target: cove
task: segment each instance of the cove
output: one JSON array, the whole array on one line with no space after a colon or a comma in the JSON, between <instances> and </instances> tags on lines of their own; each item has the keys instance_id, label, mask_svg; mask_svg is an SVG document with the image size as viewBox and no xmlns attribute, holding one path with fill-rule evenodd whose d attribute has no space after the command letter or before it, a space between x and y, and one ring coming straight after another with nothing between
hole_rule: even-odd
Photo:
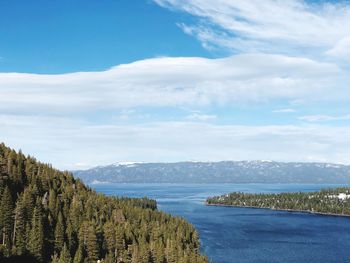
<instances>
[{"instance_id":1,"label":"cove","mask_svg":"<svg viewBox=\"0 0 350 263\"><path fill-rule=\"evenodd\" d=\"M148 197L157 200L159 209L177 216L183 217L195 226L201 236L202 251L217 263L223 263L288 262L308 263L313 262L323 262L327 263L350 262L350 218L326 216L321 215L263 209L231 207L205 206L206 197L237 191L252 193L270 193L304 191L317 191L323 188L342 186L340 185L304 184L179 184L96 184L90 186L100 192L108 195L134 197Z\"/></svg>"}]
</instances>

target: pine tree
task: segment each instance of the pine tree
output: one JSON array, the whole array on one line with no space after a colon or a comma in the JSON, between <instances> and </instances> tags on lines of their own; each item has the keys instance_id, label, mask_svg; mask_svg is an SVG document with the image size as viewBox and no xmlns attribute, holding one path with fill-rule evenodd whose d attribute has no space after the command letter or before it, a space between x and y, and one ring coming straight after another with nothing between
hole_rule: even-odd
<instances>
[{"instance_id":1,"label":"pine tree","mask_svg":"<svg viewBox=\"0 0 350 263\"><path fill-rule=\"evenodd\" d=\"M42 211L39 207L35 207L34 210L32 221L32 227L30 232L28 248L29 252L37 259L41 262L43 261L44 243L43 223L42 222Z\"/></svg>"},{"instance_id":2,"label":"pine tree","mask_svg":"<svg viewBox=\"0 0 350 263\"><path fill-rule=\"evenodd\" d=\"M17 168L16 166L14 171L15 175L15 183L17 183L17 185L21 187L23 185L24 181L24 157L21 151L20 150L16 157Z\"/></svg>"},{"instance_id":3,"label":"pine tree","mask_svg":"<svg viewBox=\"0 0 350 263\"><path fill-rule=\"evenodd\" d=\"M25 254L26 250L26 227L25 208L23 202L21 198L19 198L15 209L15 216L14 231L13 235L14 253L18 255L22 255Z\"/></svg>"},{"instance_id":4,"label":"pine tree","mask_svg":"<svg viewBox=\"0 0 350 263\"><path fill-rule=\"evenodd\" d=\"M55 248L56 252L62 251L65 240L64 235L65 231L64 230L64 226L63 217L61 212L59 212L58 216L58 220L56 224L55 231Z\"/></svg>"},{"instance_id":5,"label":"pine tree","mask_svg":"<svg viewBox=\"0 0 350 263\"><path fill-rule=\"evenodd\" d=\"M16 155L15 151L14 150L10 150L10 151L7 157L7 174L13 179L11 180L15 179L13 177L12 171L13 173L13 168L12 170L15 161Z\"/></svg>"},{"instance_id":6,"label":"pine tree","mask_svg":"<svg viewBox=\"0 0 350 263\"><path fill-rule=\"evenodd\" d=\"M120 262L124 262L122 263L126 262L130 263L132 258L132 250L130 244L127 249L123 252L121 260L123 260ZM149 263L151 263L150 261Z\"/></svg>"},{"instance_id":7,"label":"pine tree","mask_svg":"<svg viewBox=\"0 0 350 263\"><path fill-rule=\"evenodd\" d=\"M165 259L164 248L164 246L161 241L159 242L157 242L153 251L154 256L155 260L154 259L155 263L164 263Z\"/></svg>"},{"instance_id":8,"label":"pine tree","mask_svg":"<svg viewBox=\"0 0 350 263\"><path fill-rule=\"evenodd\" d=\"M49 204L48 202L49 209L51 213L53 216L54 217L58 216L57 215L56 205L57 201L57 195L55 190L54 189L50 189L49 194Z\"/></svg>"},{"instance_id":9,"label":"pine tree","mask_svg":"<svg viewBox=\"0 0 350 263\"><path fill-rule=\"evenodd\" d=\"M116 235L113 223L111 222L107 222L104 226L103 228L104 232L104 237L106 244L107 249L109 253L113 254L115 253L116 243Z\"/></svg>"},{"instance_id":10,"label":"pine tree","mask_svg":"<svg viewBox=\"0 0 350 263\"><path fill-rule=\"evenodd\" d=\"M74 258L73 263L83 263L84 261L84 255L82 246L79 246L77 250L76 251Z\"/></svg>"},{"instance_id":11,"label":"pine tree","mask_svg":"<svg viewBox=\"0 0 350 263\"><path fill-rule=\"evenodd\" d=\"M168 239L167 241L166 248L166 256L167 262L172 263L177 263L178 259L177 256L177 252L172 241L173 240Z\"/></svg>"},{"instance_id":12,"label":"pine tree","mask_svg":"<svg viewBox=\"0 0 350 263\"><path fill-rule=\"evenodd\" d=\"M149 249L147 245L145 244L147 243L142 243L144 244L140 245L140 262L144 263L148 263L149 262L151 258L151 254Z\"/></svg>"},{"instance_id":13,"label":"pine tree","mask_svg":"<svg viewBox=\"0 0 350 263\"><path fill-rule=\"evenodd\" d=\"M25 218L30 222L31 222L34 212L35 200L30 187L29 187L25 189L24 190L23 195L23 199L25 210Z\"/></svg>"},{"instance_id":14,"label":"pine tree","mask_svg":"<svg viewBox=\"0 0 350 263\"><path fill-rule=\"evenodd\" d=\"M108 253L105 257L103 261L105 263L115 263L116 261L113 254Z\"/></svg>"},{"instance_id":15,"label":"pine tree","mask_svg":"<svg viewBox=\"0 0 350 263\"><path fill-rule=\"evenodd\" d=\"M141 259L140 256L139 248L135 245L134 245L132 250L132 254L131 263L139 263Z\"/></svg>"},{"instance_id":16,"label":"pine tree","mask_svg":"<svg viewBox=\"0 0 350 263\"><path fill-rule=\"evenodd\" d=\"M99 250L97 242L97 239L95 227L92 225L90 225L88 229L87 242L87 253L89 262L96 262L99 256Z\"/></svg>"},{"instance_id":17,"label":"pine tree","mask_svg":"<svg viewBox=\"0 0 350 263\"><path fill-rule=\"evenodd\" d=\"M72 252L76 250L77 244L77 237L76 233L73 228L73 225L69 222L67 222L66 234L68 245L68 250Z\"/></svg>"},{"instance_id":18,"label":"pine tree","mask_svg":"<svg viewBox=\"0 0 350 263\"><path fill-rule=\"evenodd\" d=\"M63 248L60 254L59 261L58 259L58 263L71 263L72 260L68 249L66 245L66 243L64 243Z\"/></svg>"},{"instance_id":19,"label":"pine tree","mask_svg":"<svg viewBox=\"0 0 350 263\"><path fill-rule=\"evenodd\" d=\"M2 196L0 211L1 220L0 225L2 233L2 243L9 249L11 245L11 236L13 229L13 224L14 220L13 215L14 214L13 207L13 203L11 194L10 189L6 187Z\"/></svg>"},{"instance_id":20,"label":"pine tree","mask_svg":"<svg viewBox=\"0 0 350 263\"><path fill-rule=\"evenodd\" d=\"M58 253L54 253L54 254L51 258L51 263L59 263L59 258L57 254Z\"/></svg>"},{"instance_id":21,"label":"pine tree","mask_svg":"<svg viewBox=\"0 0 350 263\"><path fill-rule=\"evenodd\" d=\"M125 249L125 242L123 233L121 228L117 228L116 231L115 241L116 243L115 248L116 246L116 254L115 252L116 258L120 258L121 257L123 252Z\"/></svg>"}]
</instances>

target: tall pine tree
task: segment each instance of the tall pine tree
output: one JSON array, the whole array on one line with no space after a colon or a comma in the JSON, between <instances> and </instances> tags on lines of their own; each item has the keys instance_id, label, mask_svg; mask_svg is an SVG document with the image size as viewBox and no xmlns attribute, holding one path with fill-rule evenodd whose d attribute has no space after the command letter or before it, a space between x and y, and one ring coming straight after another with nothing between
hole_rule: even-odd
<instances>
[{"instance_id":1,"label":"tall pine tree","mask_svg":"<svg viewBox=\"0 0 350 263\"><path fill-rule=\"evenodd\" d=\"M29 239L28 249L31 254L38 260L41 262L43 261L44 253L44 234L43 230L42 213L42 209L39 207L35 207L34 210L32 220L32 224L30 232Z\"/></svg>"},{"instance_id":2,"label":"tall pine tree","mask_svg":"<svg viewBox=\"0 0 350 263\"><path fill-rule=\"evenodd\" d=\"M60 256L58 262L59 263L71 263L72 260L68 249L66 243L64 243L63 248L60 254Z\"/></svg>"},{"instance_id":3,"label":"tall pine tree","mask_svg":"<svg viewBox=\"0 0 350 263\"><path fill-rule=\"evenodd\" d=\"M24 204L22 198L19 198L17 201L15 211L14 229L13 238L13 243L14 247L13 249L15 254L20 255L21 255L25 254L26 250L26 234L27 236L26 229L26 224L25 209Z\"/></svg>"},{"instance_id":4,"label":"tall pine tree","mask_svg":"<svg viewBox=\"0 0 350 263\"><path fill-rule=\"evenodd\" d=\"M89 262L95 262L98 260L99 256L99 250L97 240L96 231L94 226L92 225L90 225L88 229L87 242L87 246L86 244L87 249L87 253Z\"/></svg>"},{"instance_id":5,"label":"tall pine tree","mask_svg":"<svg viewBox=\"0 0 350 263\"><path fill-rule=\"evenodd\" d=\"M73 263L83 263L84 261L84 250L82 246L83 245L79 246L77 250L76 251L74 258Z\"/></svg>"},{"instance_id":6,"label":"tall pine tree","mask_svg":"<svg viewBox=\"0 0 350 263\"><path fill-rule=\"evenodd\" d=\"M55 248L56 252L62 251L65 240L65 233L64 226L63 217L61 212L59 212L58 215L58 220L56 224L55 231Z\"/></svg>"},{"instance_id":7,"label":"tall pine tree","mask_svg":"<svg viewBox=\"0 0 350 263\"><path fill-rule=\"evenodd\" d=\"M14 211L12 198L10 190L7 186L3 193L1 202L0 211L0 226L2 234L2 244L6 246L7 249L9 249L11 245L11 236L13 229L14 215Z\"/></svg>"}]
</instances>

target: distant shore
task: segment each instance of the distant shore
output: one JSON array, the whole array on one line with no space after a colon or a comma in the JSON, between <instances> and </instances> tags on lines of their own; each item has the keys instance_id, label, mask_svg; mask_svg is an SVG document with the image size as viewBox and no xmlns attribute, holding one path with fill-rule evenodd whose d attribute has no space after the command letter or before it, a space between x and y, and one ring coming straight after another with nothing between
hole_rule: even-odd
<instances>
[{"instance_id":1,"label":"distant shore","mask_svg":"<svg viewBox=\"0 0 350 263\"><path fill-rule=\"evenodd\" d=\"M280 211L296 213L302 213L318 215L326 216L343 217L350 217L350 215L349 214L345 214L327 213L314 211L304 210L283 209L282 209L267 207L249 206L230 205L226 204L210 204L207 202L205 202L205 205L208 206L214 206L229 207L246 208L261 209L265 209L275 211Z\"/></svg>"}]
</instances>

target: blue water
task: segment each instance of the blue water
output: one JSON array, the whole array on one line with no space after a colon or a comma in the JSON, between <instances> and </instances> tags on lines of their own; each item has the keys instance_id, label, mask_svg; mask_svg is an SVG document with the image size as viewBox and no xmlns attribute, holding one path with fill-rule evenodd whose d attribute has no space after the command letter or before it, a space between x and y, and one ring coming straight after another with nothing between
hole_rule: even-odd
<instances>
[{"instance_id":1,"label":"blue water","mask_svg":"<svg viewBox=\"0 0 350 263\"><path fill-rule=\"evenodd\" d=\"M91 186L98 191L109 195L135 197L142 197L146 196L157 200L159 209L177 216L182 216L192 223L199 232L202 246L202 252L217 263L254 263L273 262L286 263L290 262L303 263L315 262L320 263L329 263L350 262L350 218L314 215L310 214L275 211L262 209L219 207L205 206L203 203L208 196L218 195L234 191L238 191L254 193L260 192L271 193L293 191L314 191L327 187L334 187L335 185L248 184L203 185L139 184L101 184Z\"/></svg>"}]
</instances>

